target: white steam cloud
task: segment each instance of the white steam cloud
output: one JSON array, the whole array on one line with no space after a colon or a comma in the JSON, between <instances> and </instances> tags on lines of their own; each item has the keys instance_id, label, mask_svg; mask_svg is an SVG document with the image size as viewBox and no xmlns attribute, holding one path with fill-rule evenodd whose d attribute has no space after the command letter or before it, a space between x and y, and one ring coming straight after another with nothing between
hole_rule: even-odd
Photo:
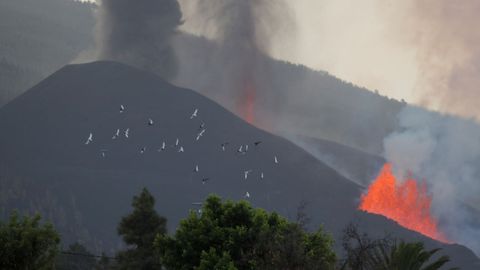
<instances>
[{"instance_id":1,"label":"white steam cloud","mask_svg":"<svg viewBox=\"0 0 480 270\"><path fill-rule=\"evenodd\" d=\"M480 255L480 199L480 126L475 122L429 112L423 109L408 106L399 115L399 130L386 137L384 141L385 158L393 164L395 173L401 179L405 173L412 173L417 179L426 181L429 189L433 196L432 205L434 215L439 218L440 226L450 240L467 246Z\"/></svg>"}]
</instances>

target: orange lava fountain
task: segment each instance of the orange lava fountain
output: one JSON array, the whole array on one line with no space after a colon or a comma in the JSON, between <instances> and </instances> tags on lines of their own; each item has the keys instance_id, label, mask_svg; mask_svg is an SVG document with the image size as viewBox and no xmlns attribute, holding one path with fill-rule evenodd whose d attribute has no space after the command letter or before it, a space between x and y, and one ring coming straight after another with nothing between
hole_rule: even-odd
<instances>
[{"instance_id":1,"label":"orange lava fountain","mask_svg":"<svg viewBox=\"0 0 480 270\"><path fill-rule=\"evenodd\" d=\"M447 243L448 241L444 235L438 230L437 221L431 214L431 196L429 196L426 189L426 185L423 184L419 186L415 179L408 179L402 183L398 183L392 172L392 165L387 163L384 166L376 180L370 186L366 194L362 195L359 209L367 212L381 215L393 220L402 226L411 230L416 231L424 235L439 241Z\"/></svg>"}]
</instances>

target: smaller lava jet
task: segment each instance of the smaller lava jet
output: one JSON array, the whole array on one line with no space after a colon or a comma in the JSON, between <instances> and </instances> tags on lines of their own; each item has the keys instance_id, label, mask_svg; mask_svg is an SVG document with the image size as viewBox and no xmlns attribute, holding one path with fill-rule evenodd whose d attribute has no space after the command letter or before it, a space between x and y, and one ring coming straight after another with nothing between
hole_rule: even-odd
<instances>
[{"instance_id":1,"label":"smaller lava jet","mask_svg":"<svg viewBox=\"0 0 480 270\"><path fill-rule=\"evenodd\" d=\"M255 124L255 96L256 94L255 87L252 82L249 80L245 83L244 87L238 106L239 106L239 110L242 118L246 121L251 124Z\"/></svg>"},{"instance_id":2,"label":"smaller lava jet","mask_svg":"<svg viewBox=\"0 0 480 270\"><path fill-rule=\"evenodd\" d=\"M433 239L443 242L448 243L447 238L438 230L437 221L431 214L431 203L432 197L427 193L426 184L418 185L416 180L412 179L408 179L402 182L398 182L392 172L392 164L385 164L376 180L370 186L366 194L362 195L359 209L367 212L384 216L395 221L402 226L409 229L420 233Z\"/></svg>"}]
</instances>

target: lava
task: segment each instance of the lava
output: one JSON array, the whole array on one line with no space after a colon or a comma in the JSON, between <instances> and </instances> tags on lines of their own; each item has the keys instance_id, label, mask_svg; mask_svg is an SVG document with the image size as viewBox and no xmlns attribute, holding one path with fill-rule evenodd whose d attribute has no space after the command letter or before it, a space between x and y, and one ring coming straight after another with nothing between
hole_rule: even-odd
<instances>
[{"instance_id":1,"label":"lava","mask_svg":"<svg viewBox=\"0 0 480 270\"><path fill-rule=\"evenodd\" d=\"M417 181L411 178L399 183L393 174L391 164L387 163L384 166L376 180L369 187L367 193L362 195L359 209L367 212L381 215L393 220L404 227L418 232L424 235L439 241L447 243L448 241L444 235L438 230L437 221L431 214L431 203L432 197L428 194L427 189L425 184L417 185Z\"/></svg>"},{"instance_id":2,"label":"lava","mask_svg":"<svg viewBox=\"0 0 480 270\"><path fill-rule=\"evenodd\" d=\"M255 88L251 82L246 82L244 88L243 95L239 104L239 110L243 119L249 123L252 124L256 123L255 122L255 107L254 109L255 101Z\"/></svg>"}]
</instances>

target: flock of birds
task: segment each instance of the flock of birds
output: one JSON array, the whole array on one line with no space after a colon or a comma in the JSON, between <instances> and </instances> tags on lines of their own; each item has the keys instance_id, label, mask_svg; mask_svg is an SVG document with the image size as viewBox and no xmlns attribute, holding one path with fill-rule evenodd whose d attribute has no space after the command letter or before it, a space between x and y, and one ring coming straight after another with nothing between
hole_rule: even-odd
<instances>
[{"instance_id":1,"label":"flock of birds","mask_svg":"<svg viewBox=\"0 0 480 270\"><path fill-rule=\"evenodd\" d=\"M130 136L130 129L128 128L123 131L123 132L119 129L117 129L112 137L112 140L120 139L122 132L124 137L128 139ZM199 127L199 131L196 136L195 140L198 141L205 135L206 130L205 123L201 123ZM237 148L237 153L241 155L245 155L249 150L249 144L241 145ZM179 154L185 152L184 147L180 145L180 141L177 137L174 146ZM92 132L90 132L84 144L88 145L94 142L94 136ZM158 150L158 153L167 150L167 145L165 141L163 141L161 146ZM195 108L193 112L190 116L190 120L198 117L199 110ZM229 142L225 142L220 145L221 150L225 152L230 143ZM245 171L244 172L244 178L246 181L249 177L249 175L254 171L250 169ZM147 126L154 126L154 121L150 117L147 121ZM126 109L125 105L120 105L119 113L124 113ZM103 148L100 152L102 157L105 159L107 150ZM202 184L206 184L211 178L206 177L201 180ZM193 172L198 173L200 172L199 165L195 165ZM146 147L142 147L138 153L143 154L147 151ZM279 164L278 156L274 156L273 159L274 164ZM261 141L255 141L253 145L257 147L263 142ZM260 180L265 178L264 172L260 172ZM246 198L250 198L250 193L247 191L244 196Z\"/></svg>"}]
</instances>

